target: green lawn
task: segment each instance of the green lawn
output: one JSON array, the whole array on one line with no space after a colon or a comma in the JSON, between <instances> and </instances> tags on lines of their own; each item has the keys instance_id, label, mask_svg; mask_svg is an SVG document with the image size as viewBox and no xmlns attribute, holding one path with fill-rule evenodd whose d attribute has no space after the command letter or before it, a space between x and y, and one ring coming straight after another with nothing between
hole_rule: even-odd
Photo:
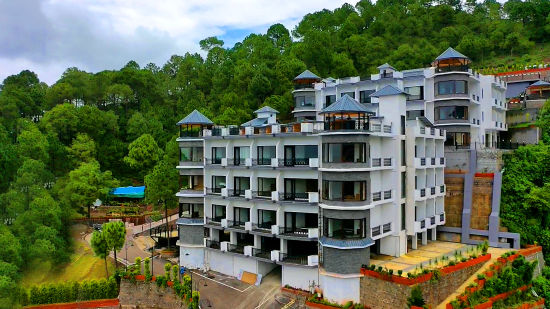
<instances>
[{"instance_id":1,"label":"green lawn","mask_svg":"<svg viewBox=\"0 0 550 309\"><path fill-rule=\"evenodd\" d=\"M22 284L26 288L36 285L53 282L80 281L88 279L95 279L106 278L105 267L105 263L103 259L95 257L92 250L79 233L85 230L84 225L78 225L73 227L72 236L73 234L74 248L75 252L71 256L71 261L66 264L55 268L50 262L34 261L23 275ZM108 259L109 274L113 274L114 268L113 263Z\"/></svg>"}]
</instances>

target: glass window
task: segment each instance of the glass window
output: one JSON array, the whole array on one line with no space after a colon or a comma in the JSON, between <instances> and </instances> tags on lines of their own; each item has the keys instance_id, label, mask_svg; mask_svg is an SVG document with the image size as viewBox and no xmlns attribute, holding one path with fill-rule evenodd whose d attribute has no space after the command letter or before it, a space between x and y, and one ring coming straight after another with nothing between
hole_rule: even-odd
<instances>
[{"instance_id":1,"label":"glass window","mask_svg":"<svg viewBox=\"0 0 550 309\"><path fill-rule=\"evenodd\" d=\"M226 206L222 205L217 205L213 204L212 207L213 220L218 222L226 218Z\"/></svg>"},{"instance_id":2,"label":"glass window","mask_svg":"<svg viewBox=\"0 0 550 309\"><path fill-rule=\"evenodd\" d=\"M271 164L271 160L272 158L276 158L276 146L258 146L257 151L258 151L257 156L258 154L258 165L269 165Z\"/></svg>"},{"instance_id":3,"label":"glass window","mask_svg":"<svg viewBox=\"0 0 550 309\"><path fill-rule=\"evenodd\" d=\"M226 187L226 177L224 176L212 176L212 191L215 193L221 193L221 189Z\"/></svg>"},{"instance_id":4,"label":"glass window","mask_svg":"<svg viewBox=\"0 0 550 309\"><path fill-rule=\"evenodd\" d=\"M470 134L466 132L447 132L445 143L446 146L469 146L470 144Z\"/></svg>"},{"instance_id":5,"label":"glass window","mask_svg":"<svg viewBox=\"0 0 550 309\"><path fill-rule=\"evenodd\" d=\"M250 158L250 147L234 147L234 165L241 165L245 164L246 159Z\"/></svg>"},{"instance_id":6,"label":"glass window","mask_svg":"<svg viewBox=\"0 0 550 309\"><path fill-rule=\"evenodd\" d=\"M336 101L336 95L327 95L326 98L325 103L325 107L330 105Z\"/></svg>"},{"instance_id":7,"label":"glass window","mask_svg":"<svg viewBox=\"0 0 550 309\"><path fill-rule=\"evenodd\" d=\"M342 219L324 218L324 232L325 236L333 238L341 239L356 238L362 238L366 237L365 219Z\"/></svg>"},{"instance_id":8,"label":"glass window","mask_svg":"<svg viewBox=\"0 0 550 309\"><path fill-rule=\"evenodd\" d=\"M202 204L183 203L182 206L182 212L181 217L188 218L202 218L204 214L203 211L203 204Z\"/></svg>"},{"instance_id":9,"label":"glass window","mask_svg":"<svg viewBox=\"0 0 550 309\"><path fill-rule=\"evenodd\" d=\"M266 210L262 209L258 209L258 226L262 228L271 228L272 225L276 225L276 211Z\"/></svg>"},{"instance_id":10,"label":"glass window","mask_svg":"<svg viewBox=\"0 0 550 309\"><path fill-rule=\"evenodd\" d=\"M250 178L248 177L235 177L234 180L234 195L236 196L240 196L245 194L245 190L249 190L250 188Z\"/></svg>"},{"instance_id":11,"label":"glass window","mask_svg":"<svg viewBox=\"0 0 550 309\"><path fill-rule=\"evenodd\" d=\"M351 98L355 98L355 92L343 92L342 94L341 92L341 97L344 97L342 96L347 95L351 97Z\"/></svg>"},{"instance_id":12,"label":"glass window","mask_svg":"<svg viewBox=\"0 0 550 309\"><path fill-rule=\"evenodd\" d=\"M402 204L401 205L401 230L405 230L406 224L406 207L405 209L406 204L404 203Z\"/></svg>"},{"instance_id":13,"label":"glass window","mask_svg":"<svg viewBox=\"0 0 550 309\"><path fill-rule=\"evenodd\" d=\"M234 207L234 220L236 224L240 225L244 225L245 222L249 222L250 220L250 210L247 208Z\"/></svg>"},{"instance_id":14,"label":"glass window","mask_svg":"<svg viewBox=\"0 0 550 309\"><path fill-rule=\"evenodd\" d=\"M184 147L180 148L180 161L185 162L202 162L203 158L203 148L201 147Z\"/></svg>"},{"instance_id":15,"label":"glass window","mask_svg":"<svg viewBox=\"0 0 550 309\"><path fill-rule=\"evenodd\" d=\"M435 116L436 120L451 120L453 119L468 120L468 107L464 106L441 106L443 107L438 107L434 110L436 110L436 114Z\"/></svg>"},{"instance_id":16,"label":"glass window","mask_svg":"<svg viewBox=\"0 0 550 309\"><path fill-rule=\"evenodd\" d=\"M461 94L466 94L468 90L467 83L468 82L460 80L456 81L451 81L453 80L449 81L442 81L437 83L437 87L436 88L437 92L436 95Z\"/></svg>"},{"instance_id":17,"label":"glass window","mask_svg":"<svg viewBox=\"0 0 550 309\"><path fill-rule=\"evenodd\" d=\"M424 115L424 110L409 110L411 111L406 111L406 116L407 120L414 120L418 117L423 117Z\"/></svg>"},{"instance_id":18,"label":"glass window","mask_svg":"<svg viewBox=\"0 0 550 309\"><path fill-rule=\"evenodd\" d=\"M221 164L221 159L226 157L226 148L224 147L212 147L212 163L215 164Z\"/></svg>"},{"instance_id":19,"label":"glass window","mask_svg":"<svg viewBox=\"0 0 550 309\"><path fill-rule=\"evenodd\" d=\"M371 103L371 99L370 95L376 91L374 90L364 90L359 92L360 96L360 103Z\"/></svg>"},{"instance_id":20,"label":"glass window","mask_svg":"<svg viewBox=\"0 0 550 309\"><path fill-rule=\"evenodd\" d=\"M323 199L327 200L340 201L362 201L366 200L366 181L329 181L323 180Z\"/></svg>"},{"instance_id":21,"label":"glass window","mask_svg":"<svg viewBox=\"0 0 550 309\"><path fill-rule=\"evenodd\" d=\"M315 104L315 97L313 96L296 96L295 99L296 107L309 106L314 106Z\"/></svg>"},{"instance_id":22,"label":"glass window","mask_svg":"<svg viewBox=\"0 0 550 309\"><path fill-rule=\"evenodd\" d=\"M271 192L276 191L277 191L276 186L276 179L274 178L266 178L258 177L258 196L271 197Z\"/></svg>"},{"instance_id":23,"label":"glass window","mask_svg":"<svg viewBox=\"0 0 550 309\"><path fill-rule=\"evenodd\" d=\"M324 143L323 146L323 162L330 163L362 163L366 162L366 143Z\"/></svg>"},{"instance_id":24,"label":"glass window","mask_svg":"<svg viewBox=\"0 0 550 309\"><path fill-rule=\"evenodd\" d=\"M407 98L407 100L423 100L424 96L423 95L423 86L415 86L411 87L405 87L404 90L405 92L409 94L409 95Z\"/></svg>"}]
</instances>

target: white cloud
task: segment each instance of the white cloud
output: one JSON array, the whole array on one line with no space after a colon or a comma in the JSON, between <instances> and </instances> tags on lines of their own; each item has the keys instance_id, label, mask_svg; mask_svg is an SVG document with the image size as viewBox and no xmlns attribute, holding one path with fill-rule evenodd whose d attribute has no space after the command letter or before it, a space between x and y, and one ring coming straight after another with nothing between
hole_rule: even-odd
<instances>
[{"instance_id":1,"label":"white cloud","mask_svg":"<svg viewBox=\"0 0 550 309\"><path fill-rule=\"evenodd\" d=\"M106 69L118 69L130 60L135 60L142 65L151 62L161 65L173 54L199 51L198 41L209 36L223 37L227 31L244 29L248 32L265 31L269 25L280 22L291 30L305 14L324 9L334 9L347 1L329 0L306 1L284 0L275 1L267 0L167 0L163 1L137 0L47 0L40 1L28 0L14 1L0 0L0 43L0 81L9 75L16 74L22 69L34 70L41 79L50 84L56 81L65 68L73 66L94 72Z\"/></svg>"}]
</instances>

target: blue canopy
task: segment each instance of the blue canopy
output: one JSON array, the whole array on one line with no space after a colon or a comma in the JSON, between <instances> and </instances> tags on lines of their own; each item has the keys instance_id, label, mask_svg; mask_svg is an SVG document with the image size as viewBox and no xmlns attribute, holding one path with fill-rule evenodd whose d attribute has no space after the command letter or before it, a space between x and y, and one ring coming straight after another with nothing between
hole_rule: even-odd
<instances>
[{"instance_id":1,"label":"blue canopy","mask_svg":"<svg viewBox=\"0 0 550 309\"><path fill-rule=\"evenodd\" d=\"M136 198L144 198L145 196L145 186L140 186L136 187L131 186L127 187L120 187L112 189L110 193L108 194L114 197Z\"/></svg>"}]
</instances>

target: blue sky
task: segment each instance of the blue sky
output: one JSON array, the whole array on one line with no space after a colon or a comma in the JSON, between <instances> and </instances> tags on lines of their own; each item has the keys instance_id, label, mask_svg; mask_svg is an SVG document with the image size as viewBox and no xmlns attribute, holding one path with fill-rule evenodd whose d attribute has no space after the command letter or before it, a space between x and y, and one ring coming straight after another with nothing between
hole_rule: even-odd
<instances>
[{"instance_id":1,"label":"blue sky","mask_svg":"<svg viewBox=\"0 0 550 309\"><path fill-rule=\"evenodd\" d=\"M132 59L143 66L150 62L162 65L174 54L200 51L198 43L201 39L211 36L217 36L225 41L225 47L231 47L250 33L264 33L271 24L282 23L291 31L305 14L325 9L335 9L347 1L339 0L278 0L165 0L161 1L135 0L0 0L0 78L0 82L9 75L16 74L25 69L29 69L37 73L40 79L49 84L53 84L67 67L75 67L92 72L108 69L119 69Z\"/></svg>"}]
</instances>

